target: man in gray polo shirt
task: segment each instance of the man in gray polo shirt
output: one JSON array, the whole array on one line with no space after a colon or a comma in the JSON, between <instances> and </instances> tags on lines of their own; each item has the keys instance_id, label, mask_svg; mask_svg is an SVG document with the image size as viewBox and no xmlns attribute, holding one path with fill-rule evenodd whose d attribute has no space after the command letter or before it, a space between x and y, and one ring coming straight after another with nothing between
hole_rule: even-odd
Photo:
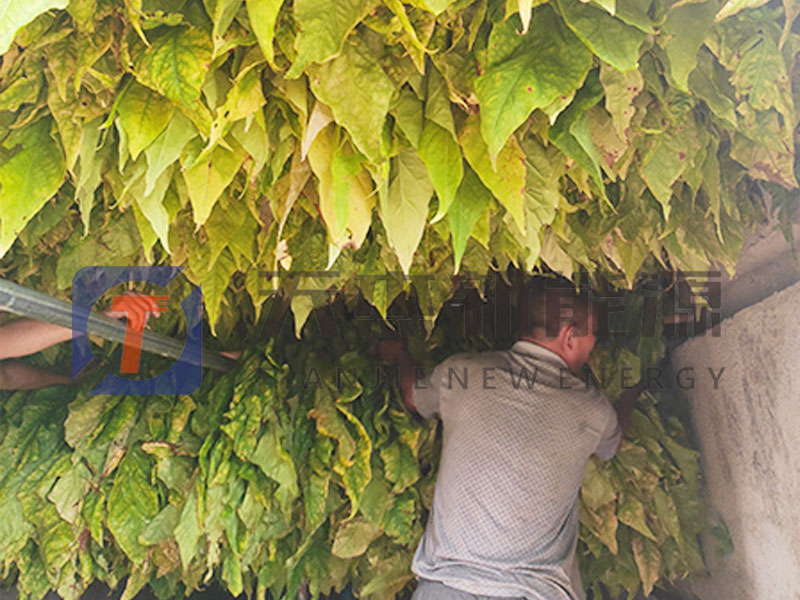
<instances>
[{"instance_id":1,"label":"man in gray polo shirt","mask_svg":"<svg viewBox=\"0 0 800 600\"><path fill-rule=\"evenodd\" d=\"M507 351L455 354L436 366L428 380L420 380L418 367L399 342L382 342L382 358L400 366L400 385L407 407L426 418L439 417L443 425L443 445L431 513L411 567L419 582L412 600L499 598L537 600L583 600L584 595L577 566L578 498L583 474L592 453L605 461L615 454L628 423L638 389L626 392L614 408L596 386L588 385L576 376L587 360L595 343L595 321L587 294L561 288L533 289L528 314L517 342ZM570 303L571 315L564 319L564 299Z\"/></svg>"}]
</instances>

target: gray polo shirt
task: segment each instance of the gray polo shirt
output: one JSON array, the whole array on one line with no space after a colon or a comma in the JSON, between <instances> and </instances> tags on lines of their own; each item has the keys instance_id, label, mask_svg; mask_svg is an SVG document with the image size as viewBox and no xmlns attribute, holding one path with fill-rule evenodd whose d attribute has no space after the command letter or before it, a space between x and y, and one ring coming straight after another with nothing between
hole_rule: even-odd
<instances>
[{"instance_id":1,"label":"gray polo shirt","mask_svg":"<svg viewBox=\"0 0 800 600\"><path fill-rule=\"evenodd\" d=\"M579 600L584 598L575 553L578 530L578 494L588 459L593 453L605 461L614 455L621 433L615 411L601 391L575 377L558 354L531 342L517 341L510 350L454 355L437 365L430 377L413 388L413 402L423 417L440 416L443 426L443 445L431 513L411 566L417 576L476 594L500 596L523 596L529 600Z\"/></svg>"}]
</instances>

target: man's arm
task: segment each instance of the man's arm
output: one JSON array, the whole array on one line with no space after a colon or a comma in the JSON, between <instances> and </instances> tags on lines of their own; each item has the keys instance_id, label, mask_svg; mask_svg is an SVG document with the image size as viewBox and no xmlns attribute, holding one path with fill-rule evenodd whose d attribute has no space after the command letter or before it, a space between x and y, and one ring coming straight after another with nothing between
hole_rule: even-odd
<instances>
[{"instance_id":1,"label":"man's arm","mask_svg":"<svg viewBox=\"0 0 800 600\"><path fill-rule=\"evenodd\" d=\"M18 318L0 327L0 360L25 356L38 352L56 344L73 339L72 329L28 318ZM150 311L150 303L147 297L138 298L136 292L126 292L124 296L130 296L130 300L127 304L127 312L116 312L112 310L102 311L105 316L116 318L126 317L136 319L145 324L152 313L158 318L159 314Z\"/></svg>"},{"instance_id":2,"label":"man's arm","mask_svg":"<svg viewBox=\"0 0 800 600\"><path fill-rule=\"evenodd\" d=\"M632 419L632 413L635 407L638 398L644 386L642 382L638 382L633 388L623 390L618 400L613 406L616 411L618 421L622 431L619 443L616 450L618 451L627 432L630 427Z\"/></svg>"},{"instance_id":3,"label":"man's arm","mask_svg":"<svg viewBox=\"0 0 800 600\"><path fill-rule=\"evenodd\" d=\"M51 346L72 339L72 329L49 323L26 318L20 318L12 321L0 328L0 360L25 356L38 352Z\"/></svg>"},{"instance_id":4,"label":"man's arm","mask_svg":"<svg viewBox=\"0 0 800 600\"><path fill-rule=\"evenodd\" d=\"M12 361L0 363L0 389L5 390L31 390L61 384L70 384L77 381L65 376L49 372L33 367L21 362Z\"/></svg>"},{"instance_id":5,"label":"man's arm","mask_svg":"<svg viewBox=\"0 0 800 600\"><path fill-rule=\"evenodd\" d=\"M417 370L420 366L410 355L402 342L395 340L385 340L380 342L379 349L379 355L384 362L397 366L398 370L399 385L405 406L411 412L418 413L413 400L413 390Z\"/></svg>"}]
</instances>

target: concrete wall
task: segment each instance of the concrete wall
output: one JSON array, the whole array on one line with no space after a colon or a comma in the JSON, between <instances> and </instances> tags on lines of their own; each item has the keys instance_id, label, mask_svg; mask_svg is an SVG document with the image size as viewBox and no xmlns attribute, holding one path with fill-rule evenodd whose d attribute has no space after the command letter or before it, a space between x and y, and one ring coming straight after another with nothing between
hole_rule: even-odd
<instances>
[{"instance_id":1,"label":"concrete wall","mask_svg":"<svg viewBox=\"0 0 800 600\"><path fill-rule=\"evenodd\" d=\"M800 600L800 283L796 283L722 320L720 337L705 336L688 340L672 351L672 362L675 368L693 367L695 376L695 388L686 392L700 446L711 516L717 513L728 526L734 546L734 552L723 559L719 557L711 540L705 540L704 547L711 577L694 577L691 583L692 590L703 600ZM713 368L715 375L724 367L717 389L707 369Z\"/></svg>"}]
</instances>

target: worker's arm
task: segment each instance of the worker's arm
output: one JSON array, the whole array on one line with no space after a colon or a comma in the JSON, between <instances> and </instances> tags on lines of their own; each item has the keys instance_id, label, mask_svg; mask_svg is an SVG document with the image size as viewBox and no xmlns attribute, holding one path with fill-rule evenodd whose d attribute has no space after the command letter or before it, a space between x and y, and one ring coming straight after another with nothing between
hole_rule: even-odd
<instances>
[{"instance_id":1,"label":"worker's arm","mask_svg":"<svg viewBox=\"0 0 800 600\"><path fill-rule=\"evenodd\" d=\"M417 412L413 398L413 391L416 374L420 366L410 355L401 341L393 340L385 340L380 342L379 349L379 355L383 361L398 368L398 381L404 403L407 409L411 412Z\"/></svg>"},{"instance_id":2,"label":"worker's arm","mask_svg":"<svg viewBox=\"0 0 800 600\"><path fill-rule=\"evenodd\" d=\"M618 400L614 405L617 414L617 418L621 429L621 434L617 449L618 451L631 424L632 414L639 396L643 388L643 384L639 382L632 388L623 390Z\"/></svg>"},{"instance_id":3,"label":"worker's arm","mask_svg":"<svg viewBox=\"0 0 800 600\"><path fill-rule=\"evenodd\" d=\"M0 362L0 389L5 390L27 390L38 389L53 385L66 384L70 384L76 381L69 377L45 371L17 361Z\"/></svg>"},{"instance_id":4,"label":"worker's arm","mask_svg":"<svg viewBox=\"0 0 800 600\"><path fill-rule=\"evenodd\" d=\"M608 407L608 418L607 423L594 454L602 460L609 460L616 454L620 447L630 426L632 414L637 399L643 387L640 383L633 388L624 389L616 402Z\"/></svg>"},{"instance_id":5,"label":"worker's arm","mask_svg":"<svg viewBox=\"0 0 800 600\"><path fill-rule=\"evenodd\" d=\"M0 360L25 356L38 352L44 349L72 338L72 330L61 326L26 318L20 318L12 321L0 328Z\"/></svg>"},{"instance_id":6,"label":"worker's arm","mask_svg":"<svg viewBox=\"0 0 800 600\"><path fill-rule=\"evenodd\" d=\"M25 356L38 352L56 344L73 339L72 329L41 321L25 318L18 318L0 327L0 360ZM126 317L145 324L151 314L159 315L150 310L151 302L147 297L137 298L137 293L127 291L124 295L133 297L126 305L126 312L116 312L112 310L102 311L105 316L116 318Z\"/></svg>"}]
</instances>

